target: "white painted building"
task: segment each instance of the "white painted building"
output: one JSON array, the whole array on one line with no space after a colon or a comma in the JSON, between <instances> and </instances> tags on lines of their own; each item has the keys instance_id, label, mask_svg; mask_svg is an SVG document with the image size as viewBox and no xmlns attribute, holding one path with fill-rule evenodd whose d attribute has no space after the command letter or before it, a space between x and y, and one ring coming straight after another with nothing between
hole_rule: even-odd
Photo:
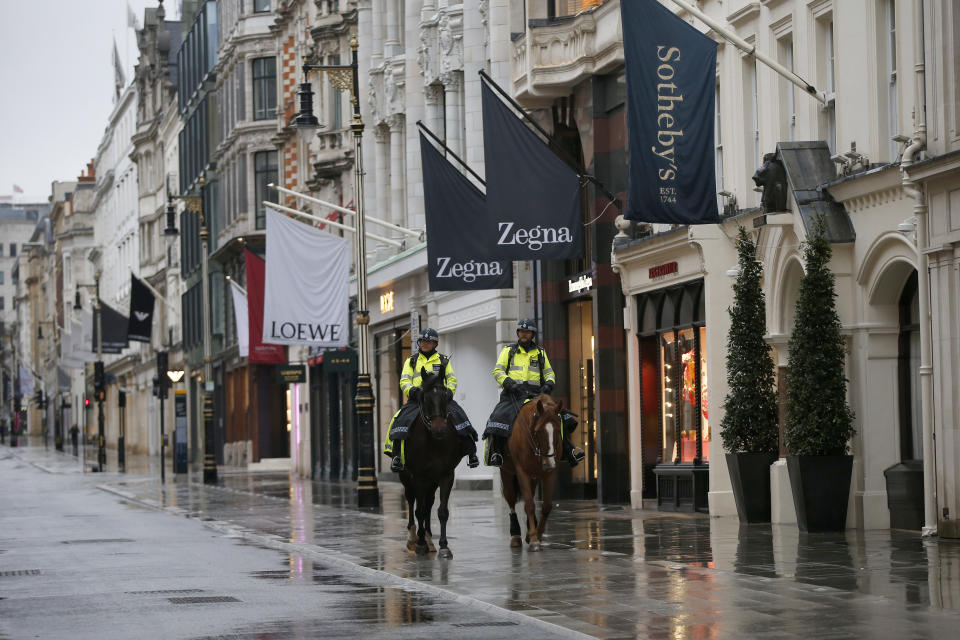
<instances>
[{"instance_id":1,"label":"white painted building","mask_svg":"<svg viewBox=\"0 0 960 640\"><path fill-rule=\"evenodd\" d=\"M892 526L886 471L900 465L931 474L930 431L937 431L937 501L927 504L926 526L958 509L951 470L957 457L951 414L953 362L938 358L931 369L920 367L925 299L917 247L912 231L914 207L901 170L914 163L909 175L929 182L930 225L938 224L920 243L945 248L930 259L931 299L938 309L953 289L943 278L953 260L948 219L951 165L921 160L939 154L947 160L956 147L955 130L941 107L956 90L954 81L943 74L941 46L956 46L940 27L950 2L917 3L819 0L814 2L701 2L699 8L828 94L825 106L719 37L717 80L719 130L717 134L718 190L735 194L740 213L718 225L682 227L639 238L628 224L612 249L626 299L632 499L634 506L689 507L691 496L658 492L651 470L673 464L673 433L701 440L710 457L699 466L709 474L709 512L717 517L736 514L717 430L727 389L724 364L733 281L725 272L737 262L733 241L738 225L745 226L759 242L767 307L767 339L774 351L781 398L789 375L787 349L802 268L802 245L816 209L829 211L838 308L849 348L847 368L849 402L855 414L854 467L847 526L868 529ZM702 368L709 385L709 409L704 381L699 428L678 430L656 399L666 387L664 346L702 326ZM776 151L785 164L792 192L784 213L761 215L751 176L765 153ZM771 468L774 522L794 522L795 516L784 459ZM684 319L668 315L661 303L675 294L681 302L692 288L702 287L701 310ZM824 194L818 202L798 204L793 192L821 187ZM937 148L919 135L922 123L936 116ZM947 315L934 315L934 335L949 335ZM922 378L932 373L933 406L922 395ZM924 495L912 495L913 510L924 504ZM677 466L693 465L684 452ZM925 101L923 89L924 62L928 70ZM939 70L931 87L931 63Z\"/></svg>"}]
</instances>

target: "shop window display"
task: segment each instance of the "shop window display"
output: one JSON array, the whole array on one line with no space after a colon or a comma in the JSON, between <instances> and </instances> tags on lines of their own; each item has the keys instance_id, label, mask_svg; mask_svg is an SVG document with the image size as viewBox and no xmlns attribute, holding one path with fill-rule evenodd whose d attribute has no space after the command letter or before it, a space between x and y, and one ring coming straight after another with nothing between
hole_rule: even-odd
<instances>
[{"instance_id":1,"label":"shop window display","mask_svg":"<svg viewBox=\"0 0 960 640\"><path fill-rule=\"evenodd\" d=\"M668 332L661 335L661 372L662 386L663 460L677 462L695 462L698 457L703 462L709 461L709 444L711 437L708 416L708 394L705 350L699 347L705 342L705 328L701 327ZM698 426L702 435L699 454L697 436Z\"/></svg>"}]
</instances>

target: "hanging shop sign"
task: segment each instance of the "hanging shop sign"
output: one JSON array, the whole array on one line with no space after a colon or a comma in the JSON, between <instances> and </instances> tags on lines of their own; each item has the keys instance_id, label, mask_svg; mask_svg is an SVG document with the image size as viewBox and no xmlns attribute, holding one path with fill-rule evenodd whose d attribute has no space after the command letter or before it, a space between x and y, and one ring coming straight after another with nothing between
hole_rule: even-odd
<instances>
[{"instance_id":1,"label":"hanging shop sign","mask_svg":"<svg viewBox=\"0 0 960 640\"><path fill-rule=\"evenodd\" d=\"M325 372L352 372L357 370L357 351L351 348L343 349L329 350L323 353L323 364Z\"/></svg>"},{"instance_id":2,"label":"hanging shop sign","mask_svg":"<svg viewBox=\"0 0 960 640\"><path fill-rule=\"evenodd\" d=\"M306 382L306 373L305 366L301 365L277 365L277 376L280 384L285 384L302 383Z\"/></svg>"},{"instance_id":3,"label":"hanging shop sign","mask_svg":"<svg viewBox=\"0 0 960 640\"><path fill-rule=\"evenodd\" d=\"M573 294L578 294L589 291L593 288L593 279L591 274L583 273L567 279L568 289L568 293Z\"/></svg>"}]
</instances>

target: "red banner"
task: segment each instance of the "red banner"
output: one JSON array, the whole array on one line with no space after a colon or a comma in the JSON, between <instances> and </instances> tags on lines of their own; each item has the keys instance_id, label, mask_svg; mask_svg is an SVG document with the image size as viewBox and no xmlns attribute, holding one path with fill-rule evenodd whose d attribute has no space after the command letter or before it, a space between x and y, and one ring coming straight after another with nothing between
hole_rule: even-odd
<instances>
[{"instance_id":1,"label":"red banner","mask_svg":"<svg viewBox=\"0 0 960 640\"><path fill-rule=\"evenodd\" d=\"M254 254L249 249L245 249L244 253L248 299L249 337L250 346L248 359L249 363L274 364L287 364L286 348L282 345L271 345L262 343L265 270L265 261Z\"/></svg>"}]
</instances>

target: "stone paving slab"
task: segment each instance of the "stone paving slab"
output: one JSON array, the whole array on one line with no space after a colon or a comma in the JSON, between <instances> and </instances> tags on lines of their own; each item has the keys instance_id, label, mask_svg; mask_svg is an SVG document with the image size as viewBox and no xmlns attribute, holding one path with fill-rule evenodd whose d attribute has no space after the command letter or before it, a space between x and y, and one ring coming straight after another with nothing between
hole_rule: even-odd
<instances>
[{"instance_id":1,"label":"stone paving slab","mask_svg":"<svg viewBox=\"0 0 960 640\"><path fill-rule=\"evenodd\" d=\"M406 514L399 484L381 483L382 508L375 512L356 510L353 483L311 482L280 474L233 474L222 476L216 487L194 482L159 483L157 479L103 475L104 487L151 506L208 521L209 526L225 527L252 540L308 552L369 571L380 572L600 638L778 638L814 636L820 638L955 638L960 624L960 544L946 540L922 540L918 533L899 531L849 531L839 534L801 534L794 525L754 525L741 528L735 519L599 507L594 501L561 502L550 515L544 552L509 549L508 518L501 500L489 491L454 491L448 535L454 559L419 558L404 550Z\"/></svg>"}]
</instances>

